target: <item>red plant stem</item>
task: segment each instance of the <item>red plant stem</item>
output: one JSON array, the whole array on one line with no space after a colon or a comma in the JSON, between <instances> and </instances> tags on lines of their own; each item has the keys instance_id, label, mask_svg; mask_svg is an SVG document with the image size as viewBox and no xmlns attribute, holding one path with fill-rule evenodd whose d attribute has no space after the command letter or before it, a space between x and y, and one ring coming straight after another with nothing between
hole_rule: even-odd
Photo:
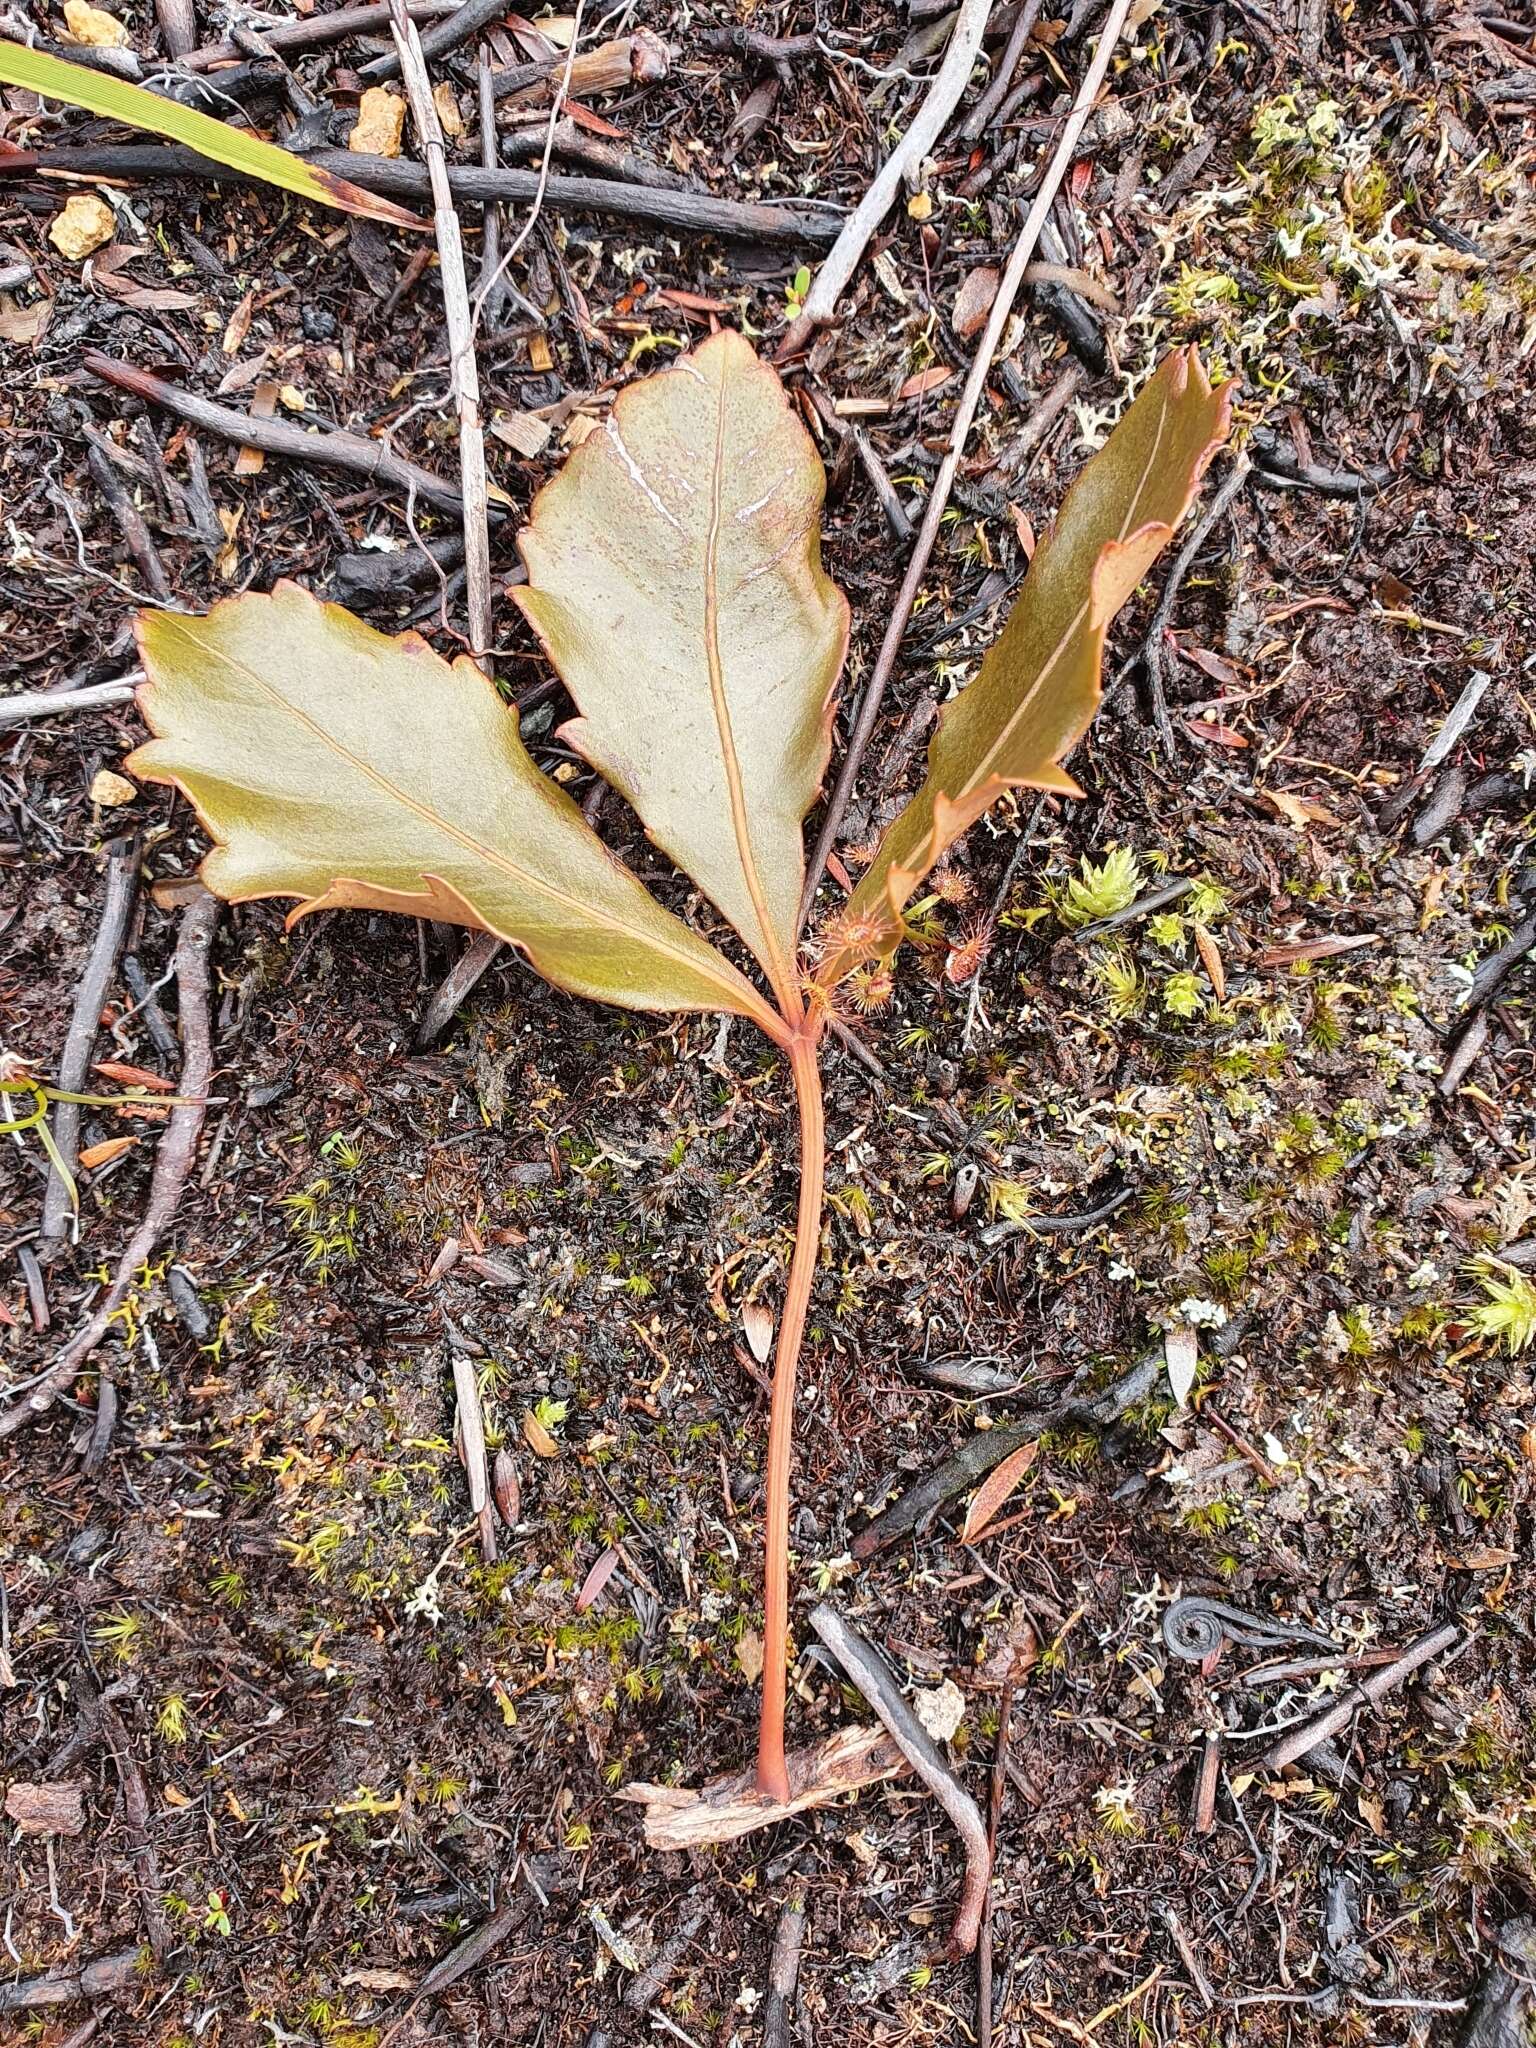
<instances>
[{"instance_id":1,"label":"red plant stem","mask_svg":"<svg viewBox=\"0 0 1536 2048\"><path fill-rule=\"evenodd\" d=\"M788 1577L790 1473L797 1369L819 1249L825 1168L825 1127L817 1043L820 1021L802 1014L786 1044L798 1103L801 1176L795 1240L778 1336L771 1396L765 1519L765 1647L756 1782L760 1795L783 1802L790 1796L784 1745L789 1593Z\"/></svg>"}]
</instances>

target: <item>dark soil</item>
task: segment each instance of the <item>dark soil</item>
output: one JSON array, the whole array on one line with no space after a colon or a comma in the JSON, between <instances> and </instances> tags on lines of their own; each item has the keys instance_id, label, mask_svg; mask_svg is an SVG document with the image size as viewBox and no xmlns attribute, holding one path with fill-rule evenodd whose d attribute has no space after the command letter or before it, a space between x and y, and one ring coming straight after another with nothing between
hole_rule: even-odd
<instances>
[{"instance_id":1,"label":"dark soil","mask_svg":"<svg viewBox=\"0 0 1536 2048\"><path fill-rule=\"evenodd\" d=\"M829 1048L830 1201L804 1373L795 1487L798 1610L829 1597L916 1691L959 1688L955 1765L984 1805L999 1723L998 1650L1033 1637L1039 1653L1014 1700L994 1891L992 2039L1025 2044L1453 2043L1505 1922L1536 1895L1536 1600L1532 1587L1536 1172L1529 961L1496 990L1481 1054L1442 1090L1475 970L1536 907L1528 788L1536 762L1532 40L1507 7L1166 4L1143 22L1073 171L1065 250L1121 307L1088 312L1112 359L1022 454L1031 410L1074 362L1050 306L1030 305L990 390L848 831L847 863L917 773L929 707L968 680L1067 484L1157 355L1190 339L1240 384L1238 439L1262 460L1183 584L1167 664L1171 757L1132 669L1075 762L1085 802L1005 802L954 862L935 938L989 938L977 981L956 988L937 950L904 956L892 1005L857 1024L884 1076ZM644 1022L563 998L504 956L428 1052L412 1039L462 935L354 914L284 928L280 905L226 911L216 948L217 1099L172 1233L101 1353L47 1418L3 1442L2 1782L80 1788L78 1833L11 1833L0 1853L0 2041L70 2043L759 2042L774 1929L792 1896L809 1910L791 2038L824 2047L976 2039L976 1966L943 1958L960 1859L941 1810L908 1779L698 1858L647 1853L627 1781L701 1782L744 1766L755 1738L764 1398L739 1334L742 1302L779 1300L796 1170L788 1074L746 1026ZM0 265L24 256L36 279L0 299L0 621L14 690L69 688L123 675L146 582L99 475L127 484L179 606L292 576L455 649L459 584L360 574L413 542L399 498L276 458L237 474L235 450L101 386L80 363L97 346L242 408L269 378L282 416L353 427L453 475L436 276L407 269L415 242L263 194L182 183L117 187L117 239L82 269L46 239L62 188L33 172L0 182ZM825 555L855 614L846 700L869 669L904 562L846 434L857 424L913 508L943 449L961 377L904 399L917 371L970 360L949 321L966 275L1007 255L1028 173L1087 58L1100 16L1081 5L1030 58L1040 90L976 150L942 145L926 221L894 212L832 328L792 372L832 473ZM725 320L773 345L801 257L547 212L513 272L546 329L512 304L481 348L490 411L554 424L539 458L494 443L495 477L520 509L618 387ZM702 43L730 14L656 5L605 20L603 36L647 22L675 52L665 81L593 103L634 149L723 196L855 203L921 89L866 68L931 70L894 5L819 17L826 49L774 66ZM108 809L91 792L143 735L132 706L0 729L4 1048L49 1079L101 913L104 842L139 834L145 883L128 948L153 985L171 966L174 883L205 850L189 808L153 786ZM144 1209L158 1126L87 1108L81 1142L138 1141L81 1177L80 1239L28 1286L47 1160L31 1134L4 1152L0 1349L13 1398L79 1325ZM977 1430L1126 1373L1175 1324L1200 1332L1199 1391L1180 1409L1167 1383L1110 1430L1056 1428L992 1530L963 1544L964 1503L865 1563L850 1548L867 1521ZM1331 1704L1339 1678L1244 1676L1309 1648L1228 1646L1213 1667L1172 1660L1159 1621L1177 1593L1199 1592L1370 1653L1455 1621L1463 1639L1335 1738L1341 1768L1255 1772L1271 1734ZM518 1519L482 1563L453 1442L452 1344L474 1356L491 1432L517 1459ZM1186 878L1194 892L1097 937L1074 932L1066 883L1119 848L1137 857L1131 896ZM799 1626L792 1739L862 1713ZM176 1075L119 973L95 1056ZM0 134L30 149L109 132L8 91ZM367 44L294 60L347 133ZM47 2005L4 1990L133 1951L114 1989ZM431 1966L506 1904L501 1940L440 1996L410 1999ZM546 673L511 602L498 602L499 677L518 694ZM1491 679L1463 736L1417 783L1418 766L1476 671ZM106 1466L85 1476L102 1357L120 1398ZM1139 647L1167 561L1113 632L1109 679ZM571 776L556 696L524 721L544 765ZM934 1360L994 1366L1010 1392L979 1396L934 1384ZM604 835L654 877L637 823L610 801ZM809 8L753 13L770 35L814 29ZM1197 1812L1202 1753L1221 1734L1213 1810ZM162 49L142 3L124 14L141 57ZM619 1564L590 1608L576 1594L611 1545ZM218 531L186 500L205 462ZM500 579L516 565L512 520L492 535ZM474 152L473 60L454 79ZM1034 815L995 928L984 916Z\"/></svg>"}]
</instances>

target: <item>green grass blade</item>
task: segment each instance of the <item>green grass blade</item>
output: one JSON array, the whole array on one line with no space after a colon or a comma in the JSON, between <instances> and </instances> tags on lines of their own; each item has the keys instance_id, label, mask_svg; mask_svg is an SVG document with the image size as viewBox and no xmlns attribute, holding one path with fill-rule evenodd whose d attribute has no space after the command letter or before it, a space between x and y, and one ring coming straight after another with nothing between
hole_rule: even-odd
<instances>
[{"instance_id":1,"label":"green grass blade","mask_svg":"<svg viewBox=\"0 0 1536 2048\"><path fill-rule=\"evenodd\" d=\"M429 223L403 209L252 134L125 81L0 38L0 83L18 86L184 145L210 160L316 203L399 226L425 228Z\"/></svg>"}]
</instances>

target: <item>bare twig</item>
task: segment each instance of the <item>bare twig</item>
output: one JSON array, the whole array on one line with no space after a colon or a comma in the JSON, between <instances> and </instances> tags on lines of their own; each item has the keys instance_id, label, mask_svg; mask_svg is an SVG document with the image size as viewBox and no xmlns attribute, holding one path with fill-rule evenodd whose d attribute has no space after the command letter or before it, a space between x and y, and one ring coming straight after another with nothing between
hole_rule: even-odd
<instances>
[{"instance_id":1,"label":"bare twig","mask_svg":"<svg viewBox=\"0 0 1536 2048\"><path fill-rule=\"evenodd\" d=\"M96 937L77 990L65 1042L57 1067L58 1090L76 1094L83 1089L101 1021L101 1014L126 937L136 897L140 848L137 839L113 840L108 851L103 909ZM72 1209L69 1183L56 1165L51 1165L43 1202L38 1250L44 1261L56 1255L65 1238ZM82 1105L62 1100L54 1106L52 1137L69 1177L76 1167Z\"/></svg>"},{"instance_id":2,"label":"bare twig","mask_svg":"<svg viewBox=\"0 0 1536 2048\"><path fill-rule=\"evenodd\" d=\"M868 241L897 197L904 175L916 168L935 143L965 91L980 49L991 0L961 0L943 61L914 120L880 170L854 214L848 218L811 285L800 314L784 334L779 357L795 351L835 314L837 301L854 274Z\"/></svg>"},{"instance_id":3,"label":"bare twig","mask_svg":"<svg viewBox=\"0 0 1536 2048\"><path fill-rule=\"evenodd\" d=\"M841 217L838 213L719 198L697 189L652 188L598 178L552 175L545 181L545 204L561 212L591 213L641 221L677 233L696 233L754 241L823 246L835 240ZM254 181L181 147L152 144L72 147L12 156L2 163L7 174L33 169L47 173L130 179L184 178L207 184L250 184ZM428 168L409 161L328 149L309 153L303 161L347 178L379 196L421 200L431 196ZM455 200L529 201L536 195L540 183L537 173L512 166L494 170L458 165L448 168L449 185Z\"/></svg>"},{"instance_id":4,"label":"bare twig","mask_svg":"<svg viewBox=\"0 0 1536 2048\"><path fill-rule=\"evenodd\" d=\"M455 964L450 970L429 1003L416 1033L415 1046L419 1050L432 1046L454 1014L501 952L503 942L492 933L477 932L472 934Z\"/></svg>"},{"instance_id":5,"label":"bare twig","mask_svg":"<svg viewBox=\"0 0 1536 2048\"><path fill-rule=\"evenodd\" d=\"M1007 93L1041 10L1041 0L1026 0L1018 11L1009 38L992 79L959 130L960 138L968 142L976 142L988 126Z\"/></svg>"},{"instance_id":6,"label":"bare twig","mask_svg":"<svg viewBox=\"0 0 1536 2048\"><path fill-rule=\"evenodd\" d=\"M128 1730L113 1704L98 1696L96 1708L102 1732L122 1787L124 1816L131 1858L139 1881L142 1909L151 1948L157 1960L164 1960L174 1946L163 1900L158 1861L150 1835L150 1806L144 1775L133 1752Z\"/></svg>"},{"instance_id":7,"label":"bare twig","mask_svg":"<svg viewBox=\"0 0 1536 2048\"><path fill-rule=\"evenodd\" d=\"M458 418L469 640L473 658L487 671L492 634L487 475L478 370L460 224L448 178L445 142L426 67L420 35L402 0L393 0L392 25L405 88L430 179L442 295L448 334L452 394Z\"/></svg>"},{"instance_id":8,"label":"bare twig","mask_svg":"<svg viewBox=\"0 0 1536 2048\"><path fill-rule=\"evenodd\" d=\"M316 433L277 418L262 420L200 397L133 365L87 350L81 358L84 367L94 375L237 445L261 449L310 464L346 470L372 482L389 484L448 511L460 512L463 504L460 486L398 456L386 445L340 429Z\"/></svg>"},{"instance_id":9,"label":"bare twig","mask_svg":"<svg viewBox=\"0 0 1536 2048\"><path fill-rule=\"evenodd\" d=\"M1343 1730L1361 1708L1376 1704L1416 1669L1453 1646L1462 1632L1456 1624L1446 1624L1417 1639L1399 1658L1347 1693L1324 1714L1289 1732L1268 1750L1254 1767L1257 1772L1277 1771Z\"/></svg>"},{"instance_id":10,"label":"bare twig","mask_svg":"<svg viewBox=\"0 0 1536 2048\"><path fill-rule=\"evenodd\" d=\"M0 728L63 715L109 708L131 702L137 677L118 680L69 690L25 692L0 701Z\"/></svg>"},{"instance_id":11,"label":"bare twig","mask_svg":"<svg viewBox=\"0 0 1536 2048\"><path fill-rule=\"evenodd\" d=\"M839 776L826 810L802 897L800 923L805 925L880 711L912 610L940 528L974 416L1004 328L1042 228L1104 78L1131 1L1113 0L1092 58L1005 269L956 412L949 445L930 492L918 536L882 645L859 708Z\"/></svg>"},{"instance_id":12,"label":"bare twig","mask_svg":"<svg viewBox=\"0 0 1536 2048\"><path fill-rule=\"evenodd\" d=\"M928 1732L916 1718L879 1656L861 1635L823 1602L810 1611L811 1626L867 1701L913 1768L944 1808L960 1836L967 1860L961 1897L947 1946L956 1959L975 1950L991 1866L987 1827L976 1804L951 1771Z\"/></svg>"},{"instance_id":13,"label":"bare twig","mask_svg":"<svg viewBox=\"0 0 1536 2048\"><path fill-rule=\"evenodd\" d=\"M1252 465L1247 453L1238 454L1222 483L1180 549L1168 573L1159 602L1141 647L1116 677L1116 687L1138 660L1145 669L1154 722L1170 757L1177 757L1178 743L1166 700L1164 642L1182 586L1206 540L1244 487Z\"/></svg>"},{"instance_id":14,"label":"bare twig","mask_svg":"<svg viewBox=\"0 0 1536 2048\"><path fill-rule=\"evenodd\" d=\"M269 25L261 31L268 48L290 52L317 48L356 35L388 30L391 19L391 0L368 0L363 4ZM193 49L183 60L185 69L204 72L218 65L236 61L242 55L239 45L231 39ZM462 0L409 0L409 12L416 21L436 20L456 13Z\"/></svg>"},{"instance_id":15,"label":"bare twig","mask_svg":"<svg viewBox=\"0 0 1536 2048\"><path fill-rule=\"evenodd\" d=\"M762 2048L788 2048L792 2038L793 2009L806 1921L806 1900L803 1890L795 1890L781 1911L771 1954L767 1990L763 2006Z\"/></svg>"},{"instance_id":16,"label":"bare twig","mask_svg":"<svg viewBox=\"0 0 1536 2048\"><path fill-rule=\"evenodd\" d=\"M219 914L218 900L202 891L184 909L175 951L184 1062L178 1085L179 1101L171 1111L157 1150L148 1201L142 1221L119 1261L113 1279L87 1322L27 1396L0 1413L0 1440L46 1412L106 1335L140 1268L148 1261L174 1217L180 1194L194 1162L213 1070L209 999L209 956Z\"/></svg>"}]
</instances>

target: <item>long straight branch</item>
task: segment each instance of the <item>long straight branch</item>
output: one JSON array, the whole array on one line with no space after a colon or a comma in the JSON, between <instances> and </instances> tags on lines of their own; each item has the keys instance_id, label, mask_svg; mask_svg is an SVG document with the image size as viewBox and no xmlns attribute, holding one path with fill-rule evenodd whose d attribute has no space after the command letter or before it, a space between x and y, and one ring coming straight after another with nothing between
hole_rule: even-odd
<instances>
[{"instance_id":1,"label":"long straight branch","mask_svg":"<svg viewBox=\"0 0 1536 2048\"><path fill-rule=\"evenodd\" d=\"M819 1249L825 1170L825 1128L820 1069L814 1032L805 1025L790 1039L787 1047L798 1105L801 1176L795 1241L778 1336L771 1396L765 1513L765 1650L756 1782L760 1794L783 1802L790 1797L784 1742L789 1593L788 1574L790 1472L797 1370Z\"/></svg>"},{"instance_id":2,"label":"long straight branch","mask_svg":"<svg viewBox=\"0 0 1536 2048\"><path fill-rule=\"evenodd\" d=\"M402 0L392 0L392 23L405 89L429 172L451 367L452 389L458 418L465 549L466 594L471 652L482 668L487 668L491 642L491 599L487 472L472 318L465 268L461 228L450 185L444 137L431 89L419 33Z\"/></svg>"},{"instance_id":3,"label":"long straight branch","mask_svg":"<svg viewBox=\"0 0 1536 2048\"><path fill-rule=\"evenodd\" d=\"M807 873L800 914L801 928L809 916L889 683L922 579L927 569L969 433L1001 336L1046 220L1107 70L1129 9L1130 0L1114 0L1054 152L1006 266L957 409L949 445L928 499L922 524L873 672L867 685Z\"/></svg>"}]
</instances>

